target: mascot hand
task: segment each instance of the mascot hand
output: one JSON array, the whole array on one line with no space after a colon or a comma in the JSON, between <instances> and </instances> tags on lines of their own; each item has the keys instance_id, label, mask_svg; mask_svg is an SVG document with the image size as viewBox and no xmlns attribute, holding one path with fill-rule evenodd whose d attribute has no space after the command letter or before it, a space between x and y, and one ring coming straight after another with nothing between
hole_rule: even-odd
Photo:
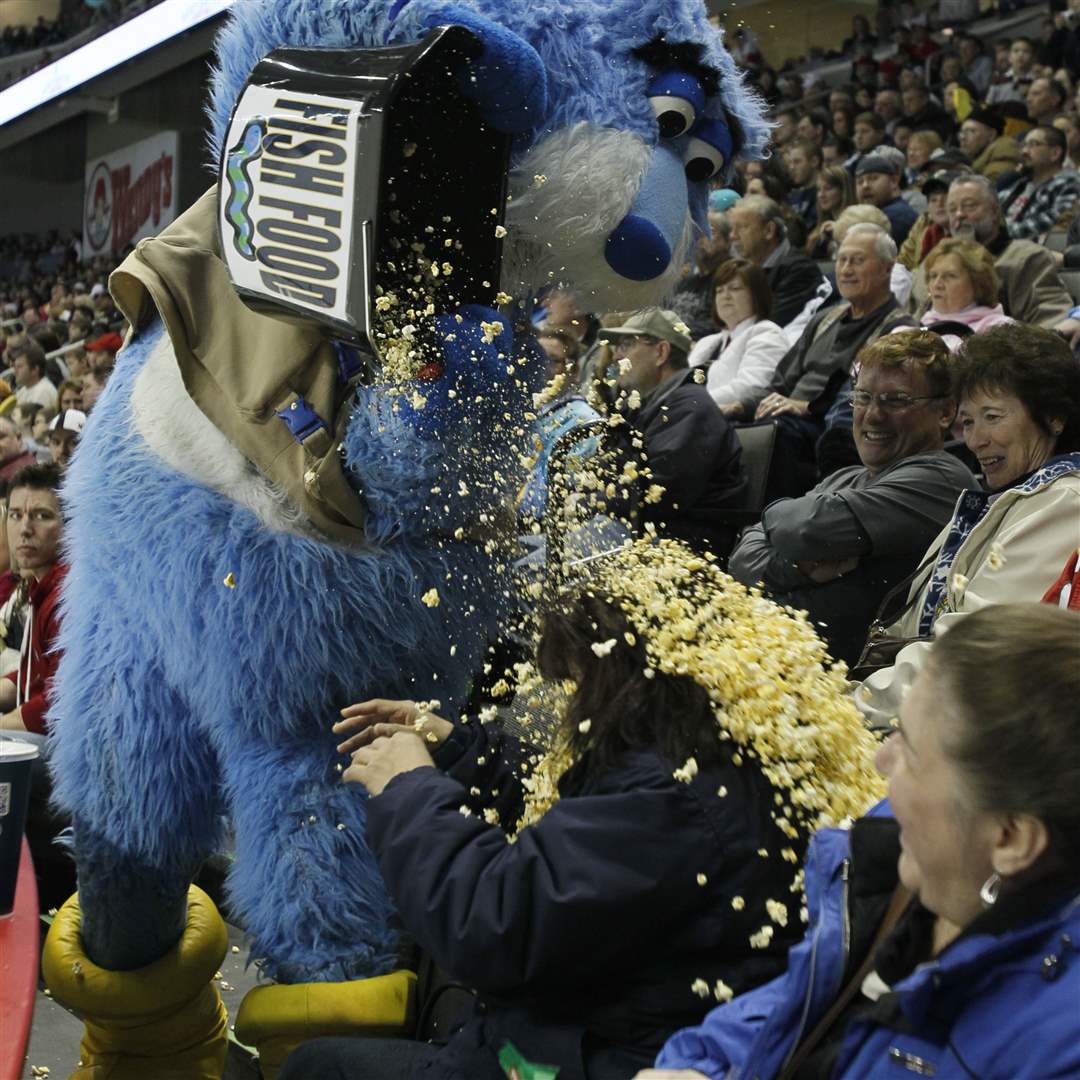
<instances>
[{"instance_id":1,"label":"mascot hand","mask_svg":"<svg viewBox=\"0 0 1080 1080\"><path fill-rule=\"evenodd\" d=\"M436 5L425 21L431 26L451 24L464 27L478 37L482 45L482 53L457 75L464 94L479 106L488 125L510 135L540 127L547 113L547 80L543 63L538 53L520 36L474 11L454 4Z\"/></svg>"},{"instance_id":2,"label":"mascot hand","mask_svg":"<svg viewBox=\"0 0 1080 1080\"><path fill-rule=\"evenodd\" d=\"M418 434L429 440L440 440L452 431L455 424L483 410L477 410L477 396L500 395L513 374L512 346L513 339L508 318L496 310L478 305L465 305L453 313L440 315L436 321L436 336L442 355L442 372L435 379L420 379L414 385L423 402L420 408L415 397L401 401L401 412Z\"/></svg>"}]
</instances>

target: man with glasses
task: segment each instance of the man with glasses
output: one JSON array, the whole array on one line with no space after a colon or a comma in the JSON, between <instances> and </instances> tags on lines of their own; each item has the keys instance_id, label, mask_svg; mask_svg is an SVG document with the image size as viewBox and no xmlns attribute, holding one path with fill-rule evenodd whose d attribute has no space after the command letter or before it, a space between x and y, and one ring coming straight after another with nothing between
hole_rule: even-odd
<instances>
[{"instance_id":1,"label":"man with glasses","mask_svg":"<svg viewBox=\"0 0 1080 1080\"><path fill-rule=\"evenodd\" d=\"M728 556L736 535L726 513L735 505L744 485L740 442L704 386L687 366L691 339L674 311L651 308L634 313L620 326L601 330L599 337L612 343L617 372L618 408L628 423L612 428L619 450L620 472L626 475L625 464L636 477L634 489L628 493L628 515L639 527L650 522L660 535L680 539L699 550L710 550L722 558Z\"/></svg>"},{"instance_id":2,"label":"man with glasses","mask_svg":"<svg viewBox=\"0 0 1080 1080\"><path fill-rule=\"evenodd\" d=\"M858 373L853 394L853 431L860 464L832 473L803 497L778 500L767 507L760 523L746 532L730 558L730 573L748 585L760 583L780 602L808 611L835 658L851 663L858 657L877 608L887 591L916 569L928 545L950 519L958 495L976 482L966 466L944 450L945 436L955 416L956 404L950 395L949 352L941 337L924 330L904 330L880 338L860 351Z\"/></svg>"},{"instance_id":3,"label":"man with glasses","mask_svg":"<svg viewBox=\"0 0 1080 1080\"><path fill-rule=\"evenodd\" d=\"M991 254L1001 283L1000 298L1005 313L1017 321L1058 331L1071 339L1080 329L1080 321L1069 317L1072 301L1060 278L1052 254L1034 241L1010 238L993 184L982 175L960 176L950 184L946 204L950 236L970 239L982 244ZM920 266L913 277L910 307L919 315L929 308L928 286L924 267Z\"/></svg>"},{"instance_id":4,"label":"man with glasses","mask_svg":"<svg viewBox=\"0 0 1080 1080\"><path fill-rule=\"evenodd\" d=\"M1045 125L1032 128L1025 136L1020 150L1021 170L1017 176L1002 179L999 196L1010 238L1038 241L1054 227L1070 219L1080 198L1080 175L1063 167L1067 153L1067 140L1065 134L1052 126Z\"/></svg>"}]
</instances>

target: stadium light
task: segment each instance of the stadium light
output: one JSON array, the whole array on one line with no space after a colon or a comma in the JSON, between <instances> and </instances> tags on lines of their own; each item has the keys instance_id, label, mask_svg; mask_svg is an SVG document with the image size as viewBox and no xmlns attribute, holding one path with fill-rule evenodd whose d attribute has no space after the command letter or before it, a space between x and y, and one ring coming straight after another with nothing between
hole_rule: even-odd
<instances>
[{"instance_id":1,"label":"stadium light","mask_svg":"<svg viewBox=\"0 0 1080 1080\"><path fill-rule=\"evenodd\" d=\"M94 79L133 58L197 26L232 6L235 0L163 0L159 4L35 72L0 93L0 127Z\"/></svg>"}]
</instances>

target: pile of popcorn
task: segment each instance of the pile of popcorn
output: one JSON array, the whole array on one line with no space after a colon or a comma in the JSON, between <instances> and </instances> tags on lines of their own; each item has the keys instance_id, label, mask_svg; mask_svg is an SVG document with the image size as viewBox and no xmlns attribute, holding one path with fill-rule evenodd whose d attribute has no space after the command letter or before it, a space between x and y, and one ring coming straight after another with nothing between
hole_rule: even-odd
<instances>
[{"instance_id":1,"label":"pile of popcorn","mask_svg":"<svg viewBox=\"0 0 1080 1080\"><path fill-rule=\"evenodd\" d=\"M718 739L734 743L733 763L754 762L778 794L774 818L782 833L793 840L822 827L842 825L859 816L884 795L884 785L873 764L877 744L851 701L844 665L832 661L804 613L781 607L723 573L711 557L698 555L674 540L642 539L592 563L586 592L610 600L620 609L631 629L626 638L641 642L647 658L646 679L662 674L690 677L708 693L716 718ZM573 762L567 743L557 739L530 779L529 799L519 829L537 820L558 798L558 779ZM676 781L691 782L698 769L692 757L673 770ZM535 693L542 680L534 671L518 692ZM787 914L774 901L767 912L781 926ZM598 641L593 650L600 659L611 651L608 641ZM790 846L779 854L797 865L798 855ZM793 891L801 891L801 871L794 876ZM567 697L575 690L572 682L559 689Z\"/></svg>"}]
</instances>

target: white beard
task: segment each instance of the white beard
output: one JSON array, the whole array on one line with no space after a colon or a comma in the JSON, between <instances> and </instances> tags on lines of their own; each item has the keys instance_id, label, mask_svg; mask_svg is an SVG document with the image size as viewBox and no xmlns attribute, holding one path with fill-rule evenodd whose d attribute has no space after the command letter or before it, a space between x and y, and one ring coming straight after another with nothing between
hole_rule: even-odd
<instances>
[{"instance_id":1,"label":"white beard","mask_svg":"<svg viewBox=\"0 0 1080 1080\"><path fill-rule=\"evenodd\" d=\"M637 135L594 126L584 122L541 139L511 173L506 238L501 287L512 295L532 295L547 285L560 285L574 292L584 311L634 310L660 303L673 288L689 252L694 232L689 212L668 268L654 280L639 282L622 277L609 266L605 258L606 239L631 210L649 166L653 150ZM547 177L546 182L536 182L537 175Z\"/></svg>"}]
</instances>

